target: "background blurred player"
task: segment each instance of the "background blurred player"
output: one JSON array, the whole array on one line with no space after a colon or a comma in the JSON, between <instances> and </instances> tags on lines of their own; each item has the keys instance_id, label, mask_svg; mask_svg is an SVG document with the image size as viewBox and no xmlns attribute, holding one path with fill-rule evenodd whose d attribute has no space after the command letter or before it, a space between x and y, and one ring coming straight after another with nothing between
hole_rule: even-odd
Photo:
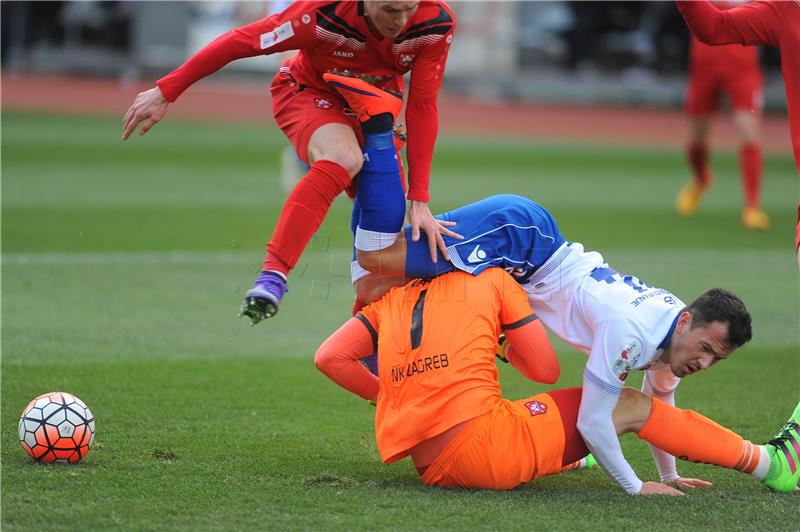
<instances>
[{"instance_id":1,"label":"background blurred player","mask_svg":"<svg viewBox=\"0 0 800 532\"><path fill-rule=\"evenodd\" d=\"M785 84L791 138L796 165L800 171L800 4L797 0L783 1L761 1L722 11L706 0L678 1L677 6L691 31L702 42L711 45L741 44L748 45L766 44L780 49L782 72Z\"/></svg>"},{"instance_id":2,"label":"background blurred player","mask_svg":"<svg viewBox=\"0 0 800 532\"><path fill-rule=\"evenodd\" d=\"M699 41L695 36L691 35L688 87L686 98L686 110L690 120L690 142L686 153L692 173L692 180L682 187L677 197L676 204L679 214L686 216L693 214L697 209L702 197L712 183L713 175L709 165L708 138L711 115L717 110L721 94L725 94L729 98L733 118L740 140L740 167L744 199L744 208L741 220L747 229L764 230L769 227L769 218L759 207L759 201L762 172L762 157L759 131L763 104L762 89L762 76L758 61L758 49L737 44L722 46L709 46ZM714 2L718 7L726 9L740 5L744 2Z\"/></svg>"},{"instance_id":3,"label":"background blurred player","mask_svg":"<svg viewBox=\"0 0 800 532\"><path fill-rule=\"evenodd\" d=\"M651 286L634 276L622 274L611 268L598 252L584 252L582 244L566 241L550 213L529 199L513 195L497 195L438 216L444 221L456 221L464 240L445 239L450 253L450 261L431 262L424 247L401 236L393 247L378 253L359 253L359 259L367 270L401 278L428 278L458 269L476 275L493 266L504 267L521 284L531 305L546 326L572 346L589 355L584 375L584 389L578 422L581 433L598 462L627 492L636 493L641 487L641 482L625 459L614 431L612 413L628 373L633 370L647 370L642 389L649 396L655 395L674 405L674 391L682 377L708 368L751 339L751 318L741 300L732 293L719 289L709 290L688 306L669 291ZM679 478L673 457L654 447L653 452L663 482ZM356 285L363 298L379 296L377 290L373 293ZM374 280L367 277L358 283L369 283Z\"/></svg>"},{"instance_id":4,"label":"background blurred player","mask_svg":"<svg viewBox=\"0 0 800 532\"><path fill-rule=\"evenodd\" d=\"M369 181L376 174L393 174L396 187L385 193L402 195L396 158L379 158L383 163L374 162L361 151L383 142L385 127L373 129L365 124L369 118L392 122L401 107L380 109L381 116L365 116L348 108L339 94L323 78L323 74L334 69L369 78L378 88L400 93L403 88L403 73L412 72L406 115L409 138L408 144L410 219L417 240L421 229L425 232L432 249L442 244L440 233L451 233L434 220L428 207L429 174L438 127L437 98L456 21L447 5L441 0L427 2L370 0L363 2L294 2L283 12L222 35L194 55L180 67L158 81L157 86L138 95L124 118L122 139L127 139L141 122L140 135L148 132L166 113L169 104L195 82L236 59L297 49L301 52L282 65L271 86L276 121L310 169L287 198L268 247L263 270L245 296L245 312L254 323L275 314L287 289L287 278L336 197L358 173L361 181ZM360 218L365 230L380 234L381 219L377 216ZM400 229L406 204L400 197L401 212L381 213Z\"/></svg>"},{"instance_id":5,"label":"background blurred player","mask_svg":"<svg viewBox=\"0 0 800 532\"><path fill-rule=\"evenodd\" d=\"M583 434L579 411L586 405L579 388L556 390L514 402L502 398L494 358L497 334L504 329L512 346L511 363L536 380L552 382L558 377L558 363L546 339L537 341L544 333L527 303L524 291L509 274L499 268L490 268L475 276L455 271L429 281L416 280L392 290L376 303L370 304L322 343L315 357L316 366L337 384L365 399L377 401L375 428L378 448L384 463L392 463L410 455L425 485L506 490L542 476L557 473L587 454L589 441ZM800 404L776 438L759 447L695 412L681 409L628 388L618 390L612 416L612 437L631 432L669 453L689 460L715 464L749 473L773 489L786 492L795 490L800 477L798 423ZM681 495L680 491L663 483L641 482L629 493ZM381 378L372 375L358 361L377 350ZM674 478L678 487L711 486L701 480Z\"/></svg>"}]
</instances>

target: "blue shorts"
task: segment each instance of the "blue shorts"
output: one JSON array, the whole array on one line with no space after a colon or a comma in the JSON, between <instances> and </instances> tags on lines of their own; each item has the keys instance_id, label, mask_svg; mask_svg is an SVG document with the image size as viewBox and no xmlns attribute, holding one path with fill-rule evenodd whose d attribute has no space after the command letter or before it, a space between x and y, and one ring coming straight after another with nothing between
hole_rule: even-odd
<instances>
[{"instance_id":1,"label":"blue shorts","mask_svg":"<svg viewBox=\"0 0 800 532\"><path fill-rule=\"evenodd\" d=\"M463 240L444 236L444 240L451 260L445 261L439 250L436 265L431 260L427 237L422 234L417 242L412 242L410 226L405 228L407 245L406 278L431 278L457 269L475 275L490 267L503 267L523 283L566 241L558 229L557 223L549 212L533 201L518 195L503 194L490 197L434 217L441 220L458 222L452 230L464 236Z\"/></svg>"}]
</instances>

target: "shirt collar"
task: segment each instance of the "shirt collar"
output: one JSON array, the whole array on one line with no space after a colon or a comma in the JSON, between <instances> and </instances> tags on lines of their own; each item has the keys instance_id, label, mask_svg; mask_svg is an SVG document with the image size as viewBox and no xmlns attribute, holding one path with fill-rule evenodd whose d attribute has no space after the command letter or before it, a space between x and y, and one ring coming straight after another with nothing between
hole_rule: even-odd
<instances>
[{"instance_id":1,"label":"shirt collar","mask_svg":"<svg viewBox=\"0 0 800 532\"><path fill-rule=\"evenodd\" d=\"M666 335L658 346L658 349L662 350L668 347L677 324L678 320L680 316L680 312L674 319Z\"/></svg>"}]
</instances>

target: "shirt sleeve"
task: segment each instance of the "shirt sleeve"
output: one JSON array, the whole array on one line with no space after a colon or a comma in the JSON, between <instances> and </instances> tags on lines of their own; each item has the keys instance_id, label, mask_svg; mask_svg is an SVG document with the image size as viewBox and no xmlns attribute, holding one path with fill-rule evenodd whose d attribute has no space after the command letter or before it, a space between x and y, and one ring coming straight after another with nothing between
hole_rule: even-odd
<instances>
[{"instance_id":1,"label":"shirt sleeve","mask_svg":"<svg viewBox=\"0 0 800 532\"><path fill-rule=\"evenodd\" d=\"M409 187L408 198L415 201L428 202L430 174L435 142L438 134L438 117L437 98L443 79L447 57L455 28L455 20L453 19L447 32L436 44L422 49L415 59L412 69L406 113L407 131L408 135L407 154L409 170Z\"/></svg>"},{"instance_id":2,"label":"shirt sleeve","mask_svg":"<svg viewBox=\"0 0 800 532\"><path fill-rule=\"evenodd\" d=\"M377 352L378 346L378 332L380 328L381 307L386 298L385 297L368 305L361 309L354 317L356 319L362 322L370 334L373 344L374 352Z\"/></svg>"},{"instance_id":3,"label":"shirt sleeve","mask_svg":"<svg viewBox=\"0 0 800 532\"><path fill-rule=\"evenodd\" d=\"M299 1L291 4L286 10L259 21L230 31L220 36L200 50L179 67L156 82L167 101L174 102L186 89L199 80L215 72L232 61L243 58L311 47L316 39L315 31L316 23L316 3Z\"/></svg>"},{"instance_id":4,"label":"shirt sleeve","mask_svg":"<svg viewBox=\"0 0 800 532\"><path fill-rule=\"evenodd\" d=\"M341 387L367 400L376 400L379 390L379 380L362 365L359 360L373 353L371 335L363 322L353 317L323 342L315 356L315 364L318 369Z\"/></svg>"},{"instance_id":5,"label":"shirt sleeve","mask_svg":"<svg viewBox=\"0 0 800 532\"><path fill-rule=\"evenodd\" d=\"M641 390L644 394L650 397L656 397L673 406L675 405L674 393L681 379L673 374L669 366L664 366L658 369L647 370L644 377ZM677 471L675 457L663 451L652 445L648 444L659 472L660 480L665 483L674 481L680 477Z\"/></svg>"},{"instance_id":6,"label":"shirt sleeve","mask_svg":"<svg viewBox=\"0 0 800 532\"><path fill-rule=\"evenodd\" d=\"M735 8L724 10L719 10L707 0L677 1L677 7L691 30L700 41L712 45L731 44L756 45L763 44L778 47L783 20L776 8L769 2L755 2Z\"/></svg>"},{"instance_id":7,"label":"shirt sleeve","mask_svg":"<svg viewBox=\"0 0 800 532\"><path fill-rule=\"evenodd\" d=\"M594 340L583 378L583 394L578 416L578 429L591 452L606 472L628 493L635 494L641 490L642 482L624 457L614 425L612 415L628 373L642 353L642 342L635 330L624 320L609 320L600 324L595 331Z\"/></svg>"}]
</instances>

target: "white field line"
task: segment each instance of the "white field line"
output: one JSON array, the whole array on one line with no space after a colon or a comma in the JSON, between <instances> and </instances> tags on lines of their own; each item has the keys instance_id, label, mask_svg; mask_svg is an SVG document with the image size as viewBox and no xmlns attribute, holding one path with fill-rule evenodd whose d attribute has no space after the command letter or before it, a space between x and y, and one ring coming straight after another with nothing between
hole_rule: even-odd
<instances>
[{"instance_id":1,"label":"white field line","mask_svg":"<svg viewBox=\"0 0 800 532\"><path fill-rule=\"evenodd\" d=\"M54 252L28 253L3 253L0 257L0 263L4 266L31 265L69 265L92 264L188 264L192 263L221 264L240 264L263 260L263 255L259 249L252 252L240 251L177 251L161 252L151 251L129 252L78 252L74 253ZM350 251L337 250L332 252L326 252L324 256L329 257L333 256L349 262ZM310 258L320 253L312 250L305 254Z\"/></svg>"}]
</instances>

